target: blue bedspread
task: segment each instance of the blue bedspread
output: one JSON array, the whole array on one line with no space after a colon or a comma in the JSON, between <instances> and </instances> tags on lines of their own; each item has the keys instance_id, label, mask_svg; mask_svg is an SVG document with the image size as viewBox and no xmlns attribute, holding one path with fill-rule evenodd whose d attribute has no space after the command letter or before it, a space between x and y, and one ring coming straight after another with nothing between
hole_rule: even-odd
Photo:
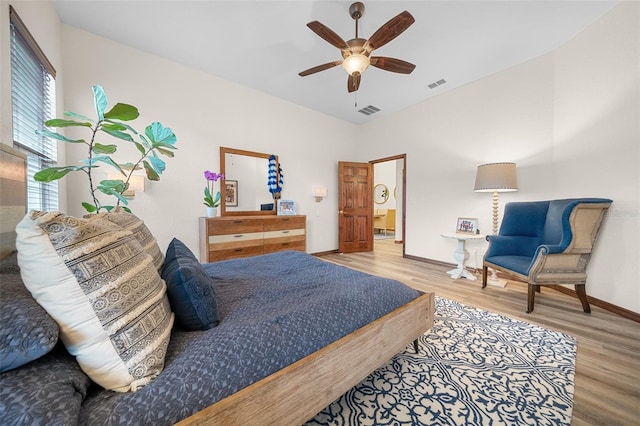
<instances>
[{"instance_id":1,"label":"blue bedspread","mask_svg":"<svg viewBox=\"0 0 640 426\"><path fill-rule=\"evenodd\" d=\"M94 425L111 424L169 425L184 418L312 353L417 297L418 292L399 282L370 275L326 262L300 252L282 252L273 254L206 264L206 269L214 279L222 319L218 326L206 331L188 332L175 330L172 335L164 371L151 383L134 393L117 393L100 389L89 393L80 412L80 424Z\"/></svg>"}]
</instances>

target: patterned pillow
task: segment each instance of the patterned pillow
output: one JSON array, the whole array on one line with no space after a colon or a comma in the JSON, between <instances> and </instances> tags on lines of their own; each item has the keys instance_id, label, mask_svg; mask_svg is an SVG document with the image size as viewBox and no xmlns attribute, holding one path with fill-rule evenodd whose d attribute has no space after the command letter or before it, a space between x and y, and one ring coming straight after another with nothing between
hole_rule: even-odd
<instances>
[{"instance_id":1,"label":"patterned pillow","mask_svg":"<svg viewBox=\"0 0 640 426\"><path fill-rule=\"evenodd\" d=\"M53 212L32 211L25 216L16 228L19 265L24 283L36 300L56 321L60 328L61 339L70 353L75 356L82 369L97 383L107 389L124 392L136 389L150 382L163 369L166 350L169 341L173 318L166 294L166 288L152 262L151 258L132 234L109 220L76 218Z\"/></svg>"},{"instance_id":2,"label":"patterned pillow","mask_svg":"<svg viewBox=\"0 0 640 426\"><path fill-rule=\"evenodd\" d=\"M198 260L185 244L174 238L169 244L161 274L167 285L167 292L170 303L176 317L176 321L185 329L191 331L209 329L219 324L219 314L217 302L212 283L212 279L206 272Z\"/></svg>"},{"instance_id":3,"label":"patterned pillow","mask_svg":"<svg viewBox=\"0 0 640 426\"><path fill-rule=\"evenodd\" d=\"M18 367L39 358L49 352L55 345L58 340L58 325L33 298L23 284L19 274L0 274L0 372L4 372Z\"/></svg>"},{"instance_id":4,"label":"patterned pillow","mask_svg":"<svg viewBox=\"0 0 640 426\"><path fill-rule=\"evenodd\" d=\"M121 227L132 232L135 237L142 246L145 251L152 257L154 265L159 272L163 264L163 256L155 238L143 221L133 214L127 212L118 206L117 208L108 213L103 213L91 215L86 215L85 218L92 219L106 219L117 224Z\"/></svg>"},{"instance_id":5,"label":"patterned pillow","mask_svg":"<svg viewBox=\"0 0 640 426\"><path fill-rule=\"evenodd\" d=\"M44 356L19 368L3 373L0 379L0 410L3 425L73 425L77 424L82 405L91 382L75 360L60 343L51 352Z\"/></svg>"}]
</instances>

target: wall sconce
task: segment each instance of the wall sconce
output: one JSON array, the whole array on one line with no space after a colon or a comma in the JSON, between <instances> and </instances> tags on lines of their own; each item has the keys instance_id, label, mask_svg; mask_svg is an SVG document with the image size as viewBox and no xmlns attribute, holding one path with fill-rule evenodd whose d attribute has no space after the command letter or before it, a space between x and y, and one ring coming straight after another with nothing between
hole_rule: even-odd
<instances>
[{"instance_id":1,"label":"wall sconce","mask_svg":"<svg viewBox=\"0 0 640 426\"><path fill-rule=\"evenodd\" d=\"M312 188L312 195L316 198L316 202L320 202L324 198L326 198L328 194L328 190L326 186L318 185L314 185Z\"/></svg>"},{"instance_id":2,"label":"wall sconce","mask_svg":"<svg viewBox=\"0 0 640 426\"><path fill-rule=\"evenodd\" d=\"M144 192L144 184L145 178L141 175L132 175L129 180L129 188L121 194L128 200L135 198L136 191ZM124 181L125 177L121 174L108 174L108 180L120 180Z\"/></svg>"}]
</instances>

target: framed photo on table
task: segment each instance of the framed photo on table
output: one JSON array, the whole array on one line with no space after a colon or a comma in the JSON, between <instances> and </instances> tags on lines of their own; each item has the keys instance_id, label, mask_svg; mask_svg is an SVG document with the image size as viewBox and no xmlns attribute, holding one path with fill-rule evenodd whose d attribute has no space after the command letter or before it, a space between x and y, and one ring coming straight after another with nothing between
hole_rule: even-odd
<instances>
[{"instance_id":1,"label":"framed photo on table","mask_svg":"<svg viewBox=\"0 0 640 426\"><path fill-rule=\"evenodd\" d=\"M478 233L478 218L469 218L459 217L457 221L456 233L473 234Z\"/></svg>"},{"instance_id":2,"label":"framed photo on table","mask_svg":"<svg viewBox=\"0 0 640 426\"><path fill-rule=\"evenodd\" d=\"M233 207L238 207L238 180L225 180L225 202L226 206Z\"/></svg>"},{"instance_id":3,"label":"framed photo on table","mask_svg":"<svg viewBox=\"0 0 640 426\"><path fill-rule=\"evenodd\" d=\"M296 215L296 205L294 201L290 200L279 200L281 199L277 200L277 215Z\"/></svg>"}]
</instances>

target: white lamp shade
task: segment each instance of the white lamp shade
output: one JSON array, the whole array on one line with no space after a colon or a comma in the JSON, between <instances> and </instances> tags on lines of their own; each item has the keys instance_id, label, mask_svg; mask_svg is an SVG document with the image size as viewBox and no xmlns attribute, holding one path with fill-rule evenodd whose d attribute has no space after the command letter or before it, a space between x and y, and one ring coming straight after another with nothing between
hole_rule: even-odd
<instances>
[{"instance_id":1,"label":"white lamp shade","mask_svg":"<svg viewBox=\"0 0 640 426\"><path fill-rule=\"evenodd\" d=\"M518 187L516 171L516 164L511 162L505 162L501 163L491 163L479 165L477 169L474 191L479 192L510 192L517 191Z\"/></svg>"},{"instance_id":2,"label":"white lamp shade","mask_svg":"<svg viewBox=\"0 0 640 426\"><path fill-rule=\"evenodd\" d=\"M370 65L370 60L367 56L360 54L354 53L343 60L342 65L343 69L350 75L358 74L362 74L366 68Z\"/></svg>"},{"instance_id":3,"label":"white lamp shade","mask_svg":"<svg viewBox=\"0 0 640 426\"><path fill-rule=\"evenodd\" d=\"M326 198L328 194L328 190L326 186L318 185L314 185L312 188L312 195L317 198Z\"/></svg>"}]
</instances>

